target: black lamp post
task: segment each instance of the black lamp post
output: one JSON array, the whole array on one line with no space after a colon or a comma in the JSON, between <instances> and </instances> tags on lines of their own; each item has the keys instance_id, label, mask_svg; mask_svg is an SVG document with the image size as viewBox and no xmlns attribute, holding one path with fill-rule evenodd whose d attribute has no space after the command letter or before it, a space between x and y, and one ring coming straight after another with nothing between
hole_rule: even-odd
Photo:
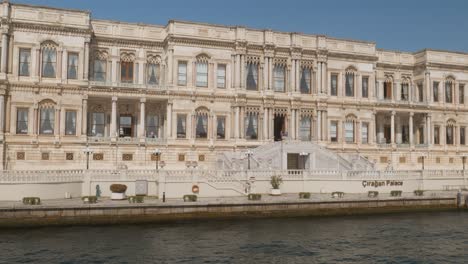
<instances>
[{"instance_id":1,"label":"black lamp post","mask_svg":"<svg viewBox=\"0 0 468 264\"><path fill-rule=\"evenodd\" d=\"M156 164L156 171L160 170L159 169L159 162L161 154L161 151L159 149L155 149L152 154L155 156Z\"/></svg>"},{"instance_id":2,"label":"black lamp post","mask_svg":"<svg viewBox=\"0 0 468 264\"><path fill-rule=\"evenodd\" d=\"M93 151L93 150L88 147L90 146L86 146L86 147L83 151L86 155L87 157L86 168L88 171L89 167L89 157L91 153L92 155Z\"/></svg>"},{"instance_id":3,"label":"black lamp post","mask_svg":"<svg viewBox=\"0 0 468 264\"><path fill-rule=\"evenodd\" d=\"M253 154L253 153L249 148L246 153L248 160L248 169L249 171L251 167L250 164L250 159Z\"/></svg>"}]
</instances>

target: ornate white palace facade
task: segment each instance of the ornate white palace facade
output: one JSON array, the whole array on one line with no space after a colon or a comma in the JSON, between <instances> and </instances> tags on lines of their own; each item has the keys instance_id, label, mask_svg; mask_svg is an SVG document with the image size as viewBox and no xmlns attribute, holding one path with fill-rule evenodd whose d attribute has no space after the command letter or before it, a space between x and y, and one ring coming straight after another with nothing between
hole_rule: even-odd
<instances>
[{"instance_id":1,"label":"ornate white palace facade","mask_svg":"<svg viewBox=\"0 0 468 264\"><path fill-rule=\"evenodd\" d=\"M468 54L464 53L426 49L413 53L376 49L376 43L341 39L326 36L252 29L240 26L226 26L171 20L164 26L92 19L89 12L9 3L1 3L0 125L1 159L5 170L82 169L86 166L85 146L93 151L90 156L90 169L115 168L124 165L129 168L155 168L154 149L159 148L166 168L180 169L195 162L199 168L214 168L220 153L237 152L283 140L287 142L313 142L336 153L358 154L382 168L419 169L424 165L428 168L462 168L463 157L468 151L467 139L468 115Z\"/></svg>"}]
</instances>

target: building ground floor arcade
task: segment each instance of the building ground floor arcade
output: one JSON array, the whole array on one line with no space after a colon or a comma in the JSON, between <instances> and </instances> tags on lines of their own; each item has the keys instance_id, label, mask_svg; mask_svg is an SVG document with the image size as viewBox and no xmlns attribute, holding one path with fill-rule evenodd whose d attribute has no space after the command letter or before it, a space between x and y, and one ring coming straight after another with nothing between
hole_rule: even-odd
<instances>
[{"instance_id":1,"label":"building ground floor arcade","mask_svg":"<svg viewBox=\"0 0 468 264\"><path fill-rule=\"evenodd\" d=\"M76 94L53 96L45 94L26 95L12 93L6 102L5 118L0 122L4 127L2 158L4 169L81 169L86 167L86 156L83 150L87 145L93 152L89 159L91 168L109 169L120 167L153 169L155 165L155 160L159 159L166 168L179 169L188 167L215 168L217 156L225 151L244 151L249 148L284 140L291 141L312 141L339 153L359 154L373 162L380 168L411 169L417 168L424 163L427 168L454 166L462 168L462 158L468 151L465 137L468 118L460 114L441 112L427 112L411 109L356 109L306 103L296 104L289 102L238 102L210 100L204 101L191 98L171 98L151 95L136 96L98 94L89 95ZM163 154L158 158L153 155L156 148Z\"/></svg>"}]
</instances>

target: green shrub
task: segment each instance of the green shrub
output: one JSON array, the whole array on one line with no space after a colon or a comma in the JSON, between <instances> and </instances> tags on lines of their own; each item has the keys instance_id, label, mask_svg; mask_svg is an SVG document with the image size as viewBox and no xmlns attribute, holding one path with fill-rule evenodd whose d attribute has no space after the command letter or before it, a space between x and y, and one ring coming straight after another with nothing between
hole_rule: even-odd
<instances>
[{"instance_id":1,"label":"green shrub","mask_svg":"<svg viewBox=\"0 0 468 264\"><path fill-rule=\"evenodd\" d=\"M129 196L128 199L129 203L143 203L144 201L144 196L142 195L139 195L135 196Z\"/></svg>"},{"instance_id":2,"label":"green shrub","mask_svg":"<svg viewBox=\"0 0 468 264\"><path fill-rule=\"evenodd\" d=\"M127 186L122 184L113 184L110 186L110 190L114 193L125 193L126 189L127 191Z\"/></svg>"},{"instance_id":3,"label":"green shrub","mask_svg":"<svg viewBox=\"0 0 468 264\"><path fill-rule=\"evenodd\" d=\"M24 197L22 200L23 204L26 205L40 205L41 203L41 201L39 197Z\"/></svg>"},{"instance_id":4,"label":"green shrub","mask_svg":"<svg viewBox=\"0 0 468 264\"><path fill-rule=\"evenodd\" d=\"M248 200L261 200L261 194L255 193L250 193L252 194L248 194Z\"/></svg>"},{"instance_id":5,"label":"green shrub","mask_svg":"<svg viewBox=\"0 0 468 264\"><path fill-rule=\"evenodd\" d=\"M299 194L299 198L302 199L310 199L311 195L310 192L300 192Z\"/></svg>"},{"instance_id":6,"label":"green shrub","mask_svg":"<svg viewBox=\"0 0 468 264\"><path fill-rule=\"evenodd\" d=\"M344 192L332 192L331 197L332 195L332 199L333 198L337 197L340 198L344 197Z\"/></svg>"},{"instance_id":7,"label":"green shrub","mask_svg":"<svg viewBox=\"0 0 468 264\"><path fill-rule=\"evenodd\" d=\"M414 195L417 196L423 196L424 194L424 190L414 190Z\"/></svg>"},{"instance_id":8,"label":"green shrub","mask_svg":"<svg viewBox=\"0 0 468 264\"><path fill-rule=\"evenodd\" d=\"M279 189L281 184L283 183L283 180L281 176L277 176L275 175L271 177L270 183L273 189Z\"/></svg>"},{"instance_id":9,"label":"green shrub","mask_svg":"<svg viewBox=\"0 0 468 264\"><path fill-rule=\"evenodd\" d=\"M188 194L190 195L184 195L183 198L184 202L196 202L197 200L197 196L192 194Z\"/></svg>"},{"instance_id":10,"label":"green shrub","mask_svg":"<svg viewBox=\"0 0 468 264\"><path fill-rule=\"evenodd\" d=\"M400 190L392 190L390 193L391 197L400 197L402 195L402 191Z\"/></svg>"},{"instance_id":11,"label":"green shrub","mask_svg":"<svg viewBox=\"0 0 468 264\"><path fill-rule=\"evenodd\" d=\"M379 192L377 191L369 191L368 193L368 197L371 198L379 197L378 196Z\"/></svg>"},{"instance_id":12,"label":"green shrub","mask_svg":"<svg viewBox=\"0 0 468 264\"><path fill-rule=\"evenodd\" d=\"M84 203L87 203L92 204L97 203L97 196L83 196L82 199Z\"/></svg>"}]
</instances>

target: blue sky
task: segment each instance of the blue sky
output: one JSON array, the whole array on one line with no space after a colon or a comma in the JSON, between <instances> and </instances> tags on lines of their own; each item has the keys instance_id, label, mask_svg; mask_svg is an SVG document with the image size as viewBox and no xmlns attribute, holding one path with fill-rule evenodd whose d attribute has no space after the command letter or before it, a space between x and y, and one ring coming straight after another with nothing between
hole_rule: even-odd
<instances>
[{"instance_id":1,"label":"blue sky","mask_svg":"<svg viewBox=\"0 0 468 264\"><path fill-rule=\"evenodd\" d=\"M267 28L282 31L329 35L333 37L372 41L377 43L377 48L406 51L415 51L427 48L460 51L468 52L468 0L404 0L393 0L389 1L377 0L357 0L353 1L323 0L318 1L296 0L283 1L275 0L232 0L228 1L214 0L131 0L12 0L10 2L43 5L64 8L82 9L92 11L92 18L119 20L123 21L165 25L169 19L174 19L230 25L241 25L249 27L263 29Z\"/></svg>"}]
</instances>

